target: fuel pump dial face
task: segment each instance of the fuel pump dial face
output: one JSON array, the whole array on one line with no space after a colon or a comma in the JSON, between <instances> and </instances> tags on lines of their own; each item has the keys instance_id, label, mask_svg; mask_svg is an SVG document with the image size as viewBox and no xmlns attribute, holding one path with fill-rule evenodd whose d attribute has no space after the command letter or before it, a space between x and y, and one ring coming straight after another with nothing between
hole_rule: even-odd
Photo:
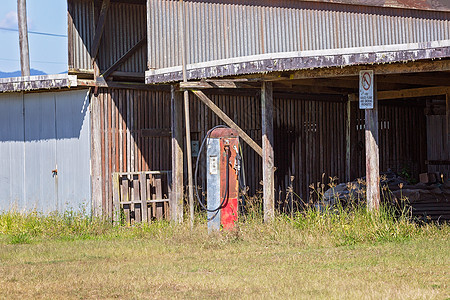
<instances>
[{"instance_id":1,"label":"fuel pump dial face","mask_svg":"<svg viewBox=\"0 0 450 300\"><path fill-rule=\"evenodd\" d=\"M209 173L213 175L218 174L218 157L216 156L210 156L209 159Z\"/></svg>"}]
</instances>

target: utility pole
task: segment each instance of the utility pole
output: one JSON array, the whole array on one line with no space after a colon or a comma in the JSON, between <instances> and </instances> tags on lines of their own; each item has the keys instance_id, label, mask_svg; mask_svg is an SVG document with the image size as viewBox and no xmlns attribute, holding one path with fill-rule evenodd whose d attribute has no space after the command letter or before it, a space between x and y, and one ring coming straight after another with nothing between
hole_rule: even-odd
<instances>
[{"instance_id":1,"label":"utility pole","mask_svg":"<svg viewBox=\"0 0 450 300\"><path fill-rule=\"evenodd\" d=\"M27 23L26 4L26 0L18 0L17 3L18 27L19 33L20 59L21 63L21 70L22 76L30 76L30 68L29 53L28 36Z\"/></svg>"}]
</instances>

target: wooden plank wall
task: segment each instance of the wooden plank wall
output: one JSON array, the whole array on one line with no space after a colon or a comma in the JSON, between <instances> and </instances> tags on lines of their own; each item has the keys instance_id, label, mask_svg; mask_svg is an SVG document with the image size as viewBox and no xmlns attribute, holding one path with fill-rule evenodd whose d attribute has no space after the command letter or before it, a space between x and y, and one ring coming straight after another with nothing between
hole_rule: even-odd
<instances>
[{"instance_id":1,"label":"wooden plank wall","mask_svg":"<svg viewBox=\"0 0 450 300\"><path fill-rule=\"evenodd\" d=\"M275 177L275 190L285 191L291 183L292 177L294 192L305 200L309 192L309 184L322 181L322 176L326 179L336 176L340 179L345 179L345 129L346 103L344 97L320 97L295 95L283 96L274 94L274 125ZM252 139L261 145L261 110L259 94L255 92L256 95L241 95L237 96L216 94L209 94L210 98L231 118L247 132ZM201 142L208 129L223 123L207 107L195 99L191 97L191 120L192 140L197 140ZM243 143L245 173L250 195L262 193L262 160L250 147ZM286 194L277 192L276 200L280 206L280 200L285 198ZM204 177L204 160L201 160L201 177ZM200 181L202 186L206 185L204 179Z\"/></svg>"},{"instance_id":2,"label":"wooden plank wall","mask_svg":"<svg viewBox=\"0 0 450 300\"><path fill-rule=\"evenodd\" d=\"M330 177L336 177L338 182L343 182L346 177L346 143L345 138L347 106L345 97L322 97L306 95L282 95L274 93L274 100L275 179L276 199L279 209L286 196L286 191L291 184L294 193L306 201L310 192L309 184L321 182L328 183ZM117 172L163 171L171 170L171 145L167 130L170 129L170 92L125 90L119 89L99 89L98 99L100 108L101 138L102 183L103 209L112 217L112 200L113 196L111 174ZM380 170L385 172L389 168L396 172L400 172L405 169L413 177L426 170L426 119L421 105L407 105L403 102L382 101L380 105ZM253 91L237 93L216 91L207 93L210 98L257 142L261 144L261 104L259 91ZM364 130L364 113L356 108L357 103L352 103L351 115L352 157L352 165L350 177L354 179L365 175ZM192 140L201 142L207 131L214 126L223 123L201 101L190 95ZM246 179L250 195L262 193L262 159L246 144L242 143ZM205 156L200 160L199 187L206 186L205 167Z\"/></svg>"},{"instance_id":3,"label":"wooden plank wall","mask_svg":"<svg viewBox=\"0 0 450 300\"><path fill-rule=\"evenodd\" d=\"M98 99L100 107L101 144L101 157L103 210L112 218L112 200L113 196L112 183L112 172L163 171L171 170L171 154L170 136L145 136L145 129L170 129L170 92L128 90L122 89L99 89Z\"/></svg>"}]
</instances>

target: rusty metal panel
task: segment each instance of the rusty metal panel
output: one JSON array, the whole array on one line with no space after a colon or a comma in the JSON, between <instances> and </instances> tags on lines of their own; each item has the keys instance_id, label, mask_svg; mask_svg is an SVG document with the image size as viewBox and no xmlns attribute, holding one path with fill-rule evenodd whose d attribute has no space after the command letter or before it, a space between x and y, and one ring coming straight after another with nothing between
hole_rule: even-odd
<instances>
[{"instance_id":1,"label":"rusty metal panel","mask_svg":"<svg viewBox=\"0 0 450 300\"><path fill-rule=\"evenodd\" d=\"M146 8L145 4L120 3L112 2L107 15L105 27L98 54L99 67L101 71L105 71L142 39L146 37L147 24L146 15ZM74 53L69 56L69 68L73 70L93 70L92 63L92 57L90 53L95 30L94 0L68 0L69 20L69 52ZM146 70L147 60L147 51L145 45L120 66L119 71L138 73L142 73Z\"/></svg>"},{"instance_id":2,"label":"rusty metal panel","mask_svg":"<svg viewBox=\"0 0 450 300\"><path fill-rule=\"evenodd\" d=\"M87 0L68 0L69 28L68 33L69 44L69 48L68 50L71 55L69 55L69 69L84 70L92 70L91 56L90 54L92 41L94 36L95 29L94 24L94 8L93 1Z\"/></svg>"},{"instance_id":3,"label":"rusty metal panel","mask_svg":"<svg viewBox=\"0 0 450 300\"><path fill-rule=\"evenodd\" d=\"M148 34L149 46L148 53L150 70L161 69L181 66L180 32L184 27L188 65L271 53L283 53L299 51L310 51L353 48L359 48L450 40L450 12L429 11L380 7L285 0L273 1L183 1L183 5L173 0L148 0ZM182 5L184 6L186 23L183 27L180 19Z\"/></svg>"},{"instance_id":4,"label":"rusty metal panel","mask_svg":"<svg viewBox=\"0 0 450 300\"><path fill-rule=\"evenodd\" d=\"M102 71L106 70L118 60L129 50L142 39L146 37L146 12L145 5L117 3L111 3L99 52L99 66ZM146 69L147 59L147 51L145 46L142 47L120 66L118 71L144 73Z\"/></svg>"}]
</instances>

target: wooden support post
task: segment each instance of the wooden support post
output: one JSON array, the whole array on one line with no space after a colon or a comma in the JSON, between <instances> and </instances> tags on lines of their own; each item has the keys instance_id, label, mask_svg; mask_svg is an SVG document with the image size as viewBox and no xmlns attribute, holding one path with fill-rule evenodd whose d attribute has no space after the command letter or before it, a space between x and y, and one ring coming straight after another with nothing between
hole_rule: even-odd
<instances>
[{"instance_id":1,"label":"wooden support post","mask_svg":"<svg viewBox=\"0 0 450 300\"><path fill-rule=\"evenodd\" d=\"M446 96L446 116L447 140L447 144L449 151L450 149L450 93L447 93Z\"/></svg>"},{"instance_id":2,"label":"wooden support post","mask_svg":"<svg viewBox=\"0 0 450 300\"><path fill-rule=\"evenodd\" d=\"M273 220L274 216L274 190L274 170L273 129L273 90L271 82L263 82L262 87L261 99L262 119L262 147L263 155L262 159L263 163L263 184L264 218L264 222L269 222Z\"/></svg>"},{"instance_id":3,"label":"wooden support post","mask_svg":"<svg viewBox=\"0 0 450 300\"><path fill-rule=\"evenodd\" d=\"M348 183L351 179L351 99L349 94L347 102L346 119L346 170L345 172L346 176L346 180Z\"/></svg>"},{"instance_id":4,"label":"wooden support post","mask_svg":"<svg viewBox=\"0 0 450 300\"><path fill-rule=\"evenodd\" d=\"M146 179L147 175L143 172L142 171L139 175L140 185L140 195L141 205L141 209L142 219L141 217L142 222L148 222L149 217L148 216L148 212L146 184Z\"/></svg>"},{"instance_id":5,"label":"wooden support post","mask_svg":"<svg viewBox=\"0 0 450 300\"><path fill-rule=\"evenodd\" d=\"M184 100L185 120L186 142L187 170L188 168L188 190L189 202L190 224L191 228L193 228L194 218L194 209L193 182L192 159L191 143L190 126L190 120L189 97L189 91L183 92Z\"/></svg>"},{"instance_id":6,"label":"wooden support post","mask_svg":"<svg viewBox=\"0 0 450 300\"><path fill-rule=\"evenodd\" d=\"M365 136L366 158L366 186L367 206L369 211L379 211L380 200L379 159L378 130L378 106L377 91L376 76L374 76L373 83L374 98L373 109L365 109Z\"/></svg>"},{"instance_id":7,"label":"wooden support post","mask_svg":"<svg viewBox=\"0 0 450 300\"><path fill-rule=\"evenodd\" d=\"M17 0L17 12L18 22L19 38L20 54L21 68L21 72L22 76L30 76L30 72L29 49L28 40L27 21L26 4L26 0Z\"/></svg>"},{"instance_id":8,"label":"wooden support post","mask_svg":"<svg viewBox=\"0 0 450 300\"><path fill-rule=\"evenodd\" d=\"M189 102L189 92L184 90L184 97L185 119L186 141L186 148L188 175L188 184L189 202L190 224L191 230L194 225L194 208L193 185L192 155L191 148L190 123ZM182 64L183 82L187 82L187 78L186 69L187 59L185 39L185 29L186 25L185 8L183 1L179 1L179 24L181 27L179 33L180 48L182 59Z\"/></svg>"},{"instance_id":9,"label":"wooden support post","mask_svg":"<svg viewBox=\"0 0 450 300\"><path fill-rule=\"evenodd\" d=\"M183 109L183 103L181 93L175 91L175 87L172 85L171 92L171 120L172 142L172 185L170 202L171 212L171 220L178 223L183 223L183 131L182 121Z\"/></svg>"},{"instance_id":10,"label":"wooden support post","mask_svg":"<svg viewBox=\"0 0 450 300\"><path fill-rule=\"evenodd\" d=\"M193 93L207 106L223 121L231 128L239 132L239 137L243 139L246 143L262 157L263 150L257 143L246 134L244 130L243 130L227 115L212 101L201 91L196 90L192 90Z\"/></svg>"},{"instance_id":11,"label":"wooden support post","mask_svg":"<svg viewBox=\"0 0 450 300\"><path fill-rule=\"evenodd\" d=\"M92 215L99 218L102 214L102 182L103 184L102 176L101 153L101 122L100 118L101 112L99 100L97 97L91 94L90 109L91 107L91 164L92 196Z\"/></svg>"},{"instance_id":12,"label":"wooden support post","mask_svg":"<svg viewBox=\"0 0 450 300\"><path fill-rule=\"evenodd\" d=\"M115 173L112 178L113 182L113 219L114 223L118 223L120 220L120 189L119 174Z\"/></svg>"}]
</instances>

